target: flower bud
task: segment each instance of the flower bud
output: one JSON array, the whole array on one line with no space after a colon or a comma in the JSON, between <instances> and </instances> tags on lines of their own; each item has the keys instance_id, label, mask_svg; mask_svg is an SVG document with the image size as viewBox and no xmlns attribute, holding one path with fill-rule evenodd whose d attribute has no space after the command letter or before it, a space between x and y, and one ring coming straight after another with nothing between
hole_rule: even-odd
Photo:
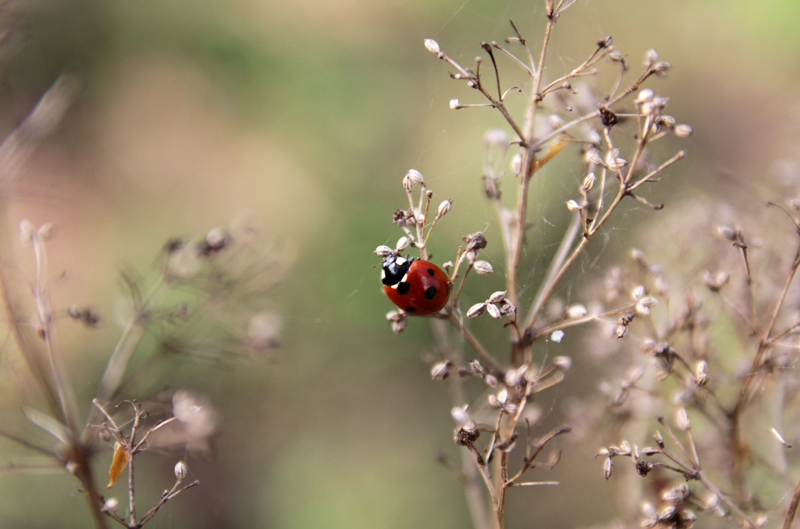
<instances>
[{"instance_id":1,"label":"flower bud","mask_svg":"<svg viewBox=\"0 0 800 529\"><path fill-rule=\"evenodd\" d=\"M424 185L424 181L423 177L420 172L414 169L410 169L406 174L403 179L403 185L405 189L409 191L417 185Z\"/></svg>"},{"instance_id":2,"label":"flower bud","mask_svg":"<svg viewBox=\"0 0 800 529\"><path fill-rule=\"evenodd\" d=\"M522 157L521 153L517 153L512 157L510 165L513 173L519 175L522 170Z\"/></svg>"},{"instance_id":3,"label":"flower bud","mask_svg":"<svg viewBox=\"0 0 800 529\"><path fill-rule=\"evenodd\" d=\"M440 52L440 48L438 43L436 40L427 38L429 39L424 39L424 44L426 49L430 52L435 54L439 54Z\"/></svg>"},{"instance_id":4,"label":"flower bud","mask_svg":"<svg viewBox=\"0 0 800 529\"><path fill-rule=\"evenodd\" d=\"M485 275L493 273L493 269L491 264L486 261L476 261L473 266L474 266L476 272L480 275Z\"/></svg>"},{"instance_id":5,"label":"flower bud","mask_svg":"<svg viewBox=\"0 0 800 529\"><path fill-rule=\"evenodd\" d=\"M682 138L687 138L693 135L693 129L690 125L686 124L679 124L674 127L673 132L677 137Z\"/></svg>"},{"instance_id":6,"label":"flower bud","mask_svg":"<svg viewBox=\"0 0 800 529\"><path fill-rule=\"evenodd\" d=\"M487 304L485 303L479 303L474 305L466 312L465 317L468 318L474 318L481 315L485 311Z\"/></svg>"},{"instance_id":7,"label":"flower bud","mask_svg":"<svg viewBox=\"0 0 800 529\"><path fill-rule=\"evenodd\" d=\"M446 361L445 362L441 362L434 365L431 370L431 375L432 379L441 381L446 379L448 377L449 373L450 362Z\"/></svg>"},{"instance_id":8,"label":"flower bud","mask_svg":"<svg viewBox=\"0 0 800 529\"><path fill-rule=\"evenodd\" d=\"M651 88L646 88L641 90L638 95L636 99L636 104L641 104L651 102L654 96L654 92Z\"/></svg>"},{"instance_id":9,"label":"flower bud","mask_svg":"<svg viewBox=\"0 0 800 529\"><path fill-rule=\"evenodd\" d=\"M596 180L596 175L592 172L587 175L584 179L582 184L582 188L587 191L591 190Z\"/></svg>"},{"instance_id":10,"label":"flower bud","mask_svg":"<svg viewBox=\"0 0 800 529\"><path fill-rule=\"evenodd\" d=\"M588 314L588 312L585 306L578 304L572 306L567 309L566 314L569 319L576 319L584 317Z\"/></svg>"},{"instance_id":11,"label":"flower bud","mask_svg":"<svg viewBox=\"0 0 800 529\"><path fill-rule=\"evenodd\" d=\"M553 364L562 371L566 371L570 369L572 365L572 359L567 356L556 356L553 360Z\"/></svg>"},{"instance_id":12,"label":"flower bud","mask_svg":"<svg viewBox=\"0 0 800 529\"><path fill-rule=\"evenodd\" d=\"M691 423L687 412L685 408L680 408L676 414L676 426L681 430L686 431L691 428Z\"/></svg>"},{"instance_id":13,"label":"flower bud","mask_svg":"<svg viewBox=\"0 0 800 529\"><path fill-rule=\"evenodd\" d=\"M188 473L188 470L186 465L183 461L179 461L174 468L174 474L178 482L182 482L186 477Z\"/></svg>"},{"instance_id":14,"label":"flower bud","mask_svg":"<svg viewBox=\"0 0 800 529\"><path fill-rule=\"evenodd\" d=\"M442 201L438 207L437 216L441 217L445 215L450 211L452 204L452 200L448 199L443 201Z\"/></svg>"},{"instance_id":15,"label":"flower bud","mask_svg":"<svg viewBox=\"0 0 800 529\"><path fill-rule=\"evenodd\" d=\"M603 472L604 478L607 480L612 476L614 467L613 460L609 457L604 461Z\"/></svg>"},{"instance_id":16,"label":"flower bud","mask_svg":"<svg viewBox=\"0 0 800 529\"><path fill-rule=\"evenodd\" d=\"M461 108L459 101L459 99L455 98L454 98L449 101L449 108L455 110Z\"/></svg>"},{"instance_id":17,"label":"flower bud","mask_svg":"<svg viewBox=\"0 0 800 529\"><path fill-rule=\"evenodd\" d=\"M488 300L489 303L499 303L503 301L504 298L505 300L506 291L497 291L492 294Z\"/></svg>"},{"instance_id":18,"label":"flower bud","mask_svg":"<svg viewBox=\"0 0 800 529\"><path fill-rule=\"evenodd\" d=\"M394 250L391 248L385 245L380 245L382 246L377 247L374 253L376 253L379 257L384 258L390 255L394 255Z\"/></svg>"}]
</instances>

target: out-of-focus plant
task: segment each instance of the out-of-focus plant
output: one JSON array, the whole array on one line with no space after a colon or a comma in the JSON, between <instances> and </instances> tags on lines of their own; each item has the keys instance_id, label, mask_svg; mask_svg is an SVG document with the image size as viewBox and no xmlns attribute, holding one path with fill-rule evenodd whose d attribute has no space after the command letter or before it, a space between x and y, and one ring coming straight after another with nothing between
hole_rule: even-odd
<instances>
[{"instance_id":1,"label":"out-of-focus plant","mask_svg":"<svg viewBox=\"0 0 800 529\"><path fill-rule=\"evenodd\" d=\"M180 356L213 361L235 358L257 359L270 356L279 344L280 317L265 309L267 292L280 279L286 264L286 252L267 243L257 229L245 223L211 230L201 239L171 239L159 254L155 271L141 274L130 268L122 276L128 308L119 340L110 355L93 398L86 402L79 399L58 339L58 327L71 319L91 328L97 327L102 320L96 310L84 306L54 307L50 299L54 283L47 257L47 242L55 235L52 223L36 227L24 219L20 224L20 242L32 250L33 264L30 280L18 266L0 266L0 296L16 347L27 368L35 391L24 390L23 411L28 420L57 439L54 449L5 423L0 424L0 435L35 451L79 479L96 527L107 527L110 519L130 529L145 526L165 503L199 482L187 480L189 471L184 460L174 466L175 482L147 512L137 511L135 473L137 457L151 447L185 446L187 450L202 449L218 427L217 413L203 397L185 388L144 402L134 397L149 396L167 361ZM5 189L11 189L38 142L56 127L77 88L73 78L64 76L51 87L25 121L0 145L0 170ZM127 505L123 510L117 497L105 497L95 480L100 456L114 447L109 472L109 490L127 471ZM7 469L24 469L26 465L9 461ZM155 344L142 338L155 335Z\"/></svg>"}]
</instances>

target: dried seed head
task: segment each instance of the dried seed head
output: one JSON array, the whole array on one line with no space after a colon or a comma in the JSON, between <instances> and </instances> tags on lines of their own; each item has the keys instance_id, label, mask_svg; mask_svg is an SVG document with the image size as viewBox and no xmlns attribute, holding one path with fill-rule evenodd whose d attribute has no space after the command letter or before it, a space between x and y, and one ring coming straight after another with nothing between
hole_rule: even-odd
<instances>
[{"instance_id":1,"label":"dried seed head","mask_svg":"<svg viewBox=\"0 0 800 529\"><path fill-rule=\"evenodd\" d=\"M28 219L24 219L19 222L20 239L20 243L24 246L30 244L32 237L34 233L34 228L32 223Z\"/></svg>"},{"instance_id":2,"label":"dried seed head","mask_svg":"<svg viewBox=\"0 0 800 529\"><path fill-rule=\"evenodd\" d=\"M451 98L449 102L449 108L455 110L462 108L460 105L459 99L457 98Z\"/></svg>"},{"instance_id":3,"label":"dried seed head","mask_svg":"<svg viewBox=\"0 0 800 529\"><path fill-rule=\"evenodd\" d=\"M524 379L524 377L530 366L527 364L522 364L519 368L515 369L509 369L506 373L504 379L506 386L511 388L518 387Z\"/></svg>"},{"instance_id":4,"label":"dried seed head","mask_svg":"<svg viewBox=\"0 0 800 529\"><path fill-rule=\"evenodd\" d=\"M401 252L406 249L409 245L410 241L409 241L408 237L403 236L397 241L396 248L396 252Z\"/></svg>"},{"instance_id":5,"label":"dried seed head","mask_svg":"<svg viewBox=\"0 0 800 529\"><path fill-rule=\"evenodd\" d=\"M594 148L590 148L585 151L584 157L584 162L587 163L600 166L604 165L601 157L598 150Z\"/></svg>"},{"instance_id":6,"label":"dried seed head","mask_svg":"<svg viewBox=\"0 0 800 529\"><path fill-rule=\"evenodd\" d=\"M551 332L550 338L553 342L558 343L560 343L563 339L565 335L564 331L562 330L557 330L552 333Z\"/></svg>"},{"instance_id":7,"label":"dried seed head","mask_svg":"<svg viewBox=\"0 0 800 529\"><path fill-rule=\"evenodd\" d=\"M183 461L179 461L174 468L174 474L178 482L182 482L186 477L188 473L188 470L186 465Z\"/></svg>"},{"instance_id":8,"label":"dried seed head","mask_svg":"<svg viewBox=\"0 0 800 529\"><path fill-rule=\"evenodd\" d=\"M614 468L613 460L609 457L604 461L603 472L604 478L607 480L612 476Z\"/></svg>"},{"instance_id":9,"label":"dried seed head","mask_svg":"<svg viewBox=\"0 0 800 529\"><path fill-rule=\"evenodd\" d=\"M626 60L625 59L622 53L618 50L612 50L608 55L608 56L613 62L617 62L621 63Z\"/></svg>"},{"instance_id":10,"label":"dried seed head","mask_svg":"<svg viewBox=\"0 0 800 529\"><path fill-rule=\"evenodd\" d=\"M646 287L643 285L639 285L633 289L631 293L631 297L633 301L637 301L639 300L645 295L646 291Z\"/></svg>"},{"instance_id":11,"label":"dried seed head","mask_svg":"<svg viewBox=\"0 0 800 529\"><path fill-rule=\"evenodd\" d=\"M572 365L572 361L570 357L566 356L556 356L553 360L553 364L562 371L568 371Z\"/></svg>"},{"instance_id":12,"label":"dried seed head","mask_svg":"<svg viewBox=\"0 0 800 529\"><path fill-rule=\"evenodd\" d=\"M658 447L663 449L664 448L664 444L662 435L661 435L660 431L656 431L654 435L654 438Z\"/></svg>"},{"instance_id":13,"label":"dried seed head","mask_svg":"<svg viewBox=\"0 0 800 529\"><path fill-rule=\"evenodd\" d=\"M654 91L649 88L645 88L639 92L636 99L636 103L640 105L652 101L654 95Z\"/></svg>"},{"instance_id":14,"label":"dried seed head","mask_svg":"<svg viewBox=\"0 0 800 529\"><path fill-rule=\"evenodd\" d=\"M522 157L521 153L516 153L511 159L510 166L513 173L519 175L522 170Z\"/></svg>"},{"instance_id":15,"label":"dried seed head","mask_svg":"<svg viewBox=\"0 0 800 529\"><path fill-rule=\"evenodd\" d=\"M676 426L681 430L686 431L691 428L691 423L687 412L685 408L680 408L676 413Z\"/></svg>"},{"instance_id":16,"label":"dried seed head","mask_svg":"<svg viewBox=\"0 0 800 529\"><path fill-rule=\"evenodd\" d=\"M585 317L588 313L586 307L580 304L571 306L567 309L566 314L569 319L576 319Z\"/></svg>"},{"instance_id":17,"label":"dried seed head","mask_svg":"<svg viewBox=\"0 0 800 529\"><path fill-rule=\"evenodd\" d=\"M645 517L645 518L641 523L641 527L645 529L653 527L658 523L658 517L656 509L649 503L645 502L642 506L642 511Z\"/></svg>"},{"instance_id":18,"label":"dried seed head","mask_svg":"<svg viewBox=\"0 0 800 529\"><path fill-rule=\"evenodd\" d=\"M53 236L54 232L54 223L48 222L41 225L38 229L36 233L39 238L43 241L47 241Z\"/></svg>"},{"instance_id":19,"label":"dried seed head","mask_svg":"<svg viewBox=\"0 0 800 529\"><path fill-rule=\"evenodd\" d=\"M696 384L700 386L704 386L708 384L709 378L707 372L707 362L703 360L698 363L696 370Z\"/></svg>"},{"instance_id":20,"label":"dried seed head","mask_svg":"<svg viewBox=\"0 0 800 529\"><path fill-rule=\"evenodd\" d=\"M463 240L468 244L465 250L468 253L472 252L476 258L478 251L486 247L487 243L485 236L482 232L477 232L464 237L463 236Z\"/></svg>"},{"instance_id":21,"label":"dried seed head","mask_svg":"<svg viewBox=\"0 0 800 529\"><path fill-rule=\"evenodd\" d=\"M684 483L674 488L667 491L662 495L662 499L666 501L677 505L685 501L688 497L690 493L688 486Z\"/></svg>"},{"instance_id":22,"label":"dried seed head","mask_svg":"<svg viewBox=\"0 0 800 529\"><path fill-rule=\"evenodd\" d=\"M484 302L473 305L468 310L465 315L466 318L474 318L480 316L485 310L488 305Z\"/></svg>"},{"instance_id":23,"label":"dried seed head","mask_svg":"<svg viewBox=\"0 0 800 529\"><path fill-rule=\"evenodd\" d=\"M491 295L487 301L487 303L501 303L505 298L506 291L496 291Z\"/></svg>"},{"instance_id":24,"label":"dried seed head","mask_svg":"<svg viewBox=\"0 0 800 529\"><path fill-rule=\"evenodd\" d=\"M228 241L228 235L224 229L217 227L208 231L205 238L205 244L204 253L211 253L220 251L225 247Z\"/></svg>"},{"instance_id":25,"label":"dried seed head","mask_svg":"<svg viewBox=\"0 0 800 529\"><path fill-rule=\"evenodd\" d=\"M653 291L657 294L662 296L666 296L668 292L668 286L665 279L663 275L659 274L653 279L652 285Z\"/></svg>"},{"instance_id":26,"label":"dried seed head","mask_svg":"<svg viewBox=\"0 0 800 529\"><path fill-rule=\"evenodd\" d=\"M567 209L571 212L574 212L580 210L581 208L580 204L576 201L574 200L570 200L566 202Z\"/></svg>"},{"instance_id":27,"label":"dried seed head","mask_svg":"<svg viewBox=\"0 0 800 529\"><path fill-rule=\"evenodd\" d=\"M644 296L636 303L635 310L637 314L642 316L651 314L649 307L658 303L657 299L651 296Z\"/></svg>"},{"instance_id":28,"label":"dried seed head","mask_svg":"<svg viewBox=\"0 0 800 529\"><path fill-rule=\"evenodd\" d=\"M592 189L596 181L596 177L594 173L592 172L587 175L584 179L581 187L586 191L588 191Z\"/></svg>"},{"instance_id":29,"label":"dried seed head","mask_svg":"<svg viewBox=\"0 0 800 529\"><path fill-rule=\"evenodd\" d=\"M452 204L452 200L448 199L443 201L442 201L438 207L437 214L438 217L441 217L445 215L450 211Z\"/></svg>"},{"instance_id":30,"label":"dried seed head","mask_svg":"<svg viewBox=\"0 0 800 529\"><path fill-rule=\"evenodd\" d=\"M500 409L504 408L505 404L498 399L498 397L493 394L489 394L488 399L489 405L493 407L493 408Z\"/></svg>"},{"instance_id":31,"label":"dried seed head","mask_svg":"<svg viewBox=\"0 0 800 529\"><path fill-rule=\"evenodd\" d=\"M675 507L669 506L664 509L659 513L658 517L660 521L665 522L669 521L675 516L676 512Z\"/></svg>"},{"instance_id":32,"label":"dried seed head","mask_svg":"<svg viewBox=\"0 0 800 529\"><path fill-rule=\"evenodd\" d=\"M485 380L487 384L488 385L493 388L497 386L497 382L498 382L496 377L492 375L486 375Z\"/></svg>"},{"instance_id":33,"label":"dried seed head","mask_svg":"<svg viewBox=\"0 0 800 529\"><path fill-rule=\"evenodd\" d=\"M651 49L646 52L645 56L644 65L645 68L649 68L655 64L659 60L659 56L656 49Z\"/></svg>"},{"instance_id":34,"label":"dried seed head","mask_svg":"<svg viewBox=\"0 0 800 529\"><path fill-rule=\"evenodd\" d=\"M562 127L565 123L563 119L559 116L555 114L553 114L549 116L550 123L551 125L554 129L558 129Z\"/></svg>"},{"instance_id":35,"label":"dried seed head","mask_svg":"<svg viewBox=\"0 0 800 529\"><path fill-rule=\"evenodd\" d=\"M386 319L393 322L398 321L405 318L407 316L403 312L396 310L393 311L389 312L386 315Z\"/></svg>"},{"instance_id":36,"label":"dried seed head","mask_svg":"<svg viewBox=\"0 0 800 529\"><path fill-rule=\"evenodd\" d=\"M476 261L473 266L476 272L480 275L487 275L494 272L491 264L486 261Z\"/></svg>"},{"instance_id":37,"label":"dried seed head","mask_svg":"<svg viewBox=\"0 0 800 529\"><path fill-rule=\"evenodd\" d=\"M110 432L107 428L104 427L99 430L99 434L98 434L101 441L105 443L109 443L112 437L111 433Z\"/></svg>"},{"instance_id":38,"label":"dried seed head","mask_svg":"<svg viewBox=\"0 0 800 529\"><path fill-rule=\"evenodd\" d=\"M667 115L663 115L656 121L658 126L670 129L674 128L676 124L676 121L674 117Z\"/></svg>"},{"instance_id":39,"label":"dried seed head","mask_svg":"<svg viewBox=\"0 0 800 529\"><path fill-rule=\"evenodd\" d=\"M628 330L627 326L623 325L621 325L616 328L615 332L615 336L619 339L623 338L627 335L628 331Z\"/></svg>"},{"instance_id":40,"label":"dried seed head","mask_svg":"<svg viewBox=\"0 0 800 529\"><path fill-rule=\"evenodd\" d=\"M597 41L597 44L599 48L608 48L612 46L613 42L613 40L611 36L605 36Z\"/></svg>"},{"instance_id":41,"label":"dried seed head","mask_svg":"<svg viewBox=\"0 0 800 529\"><path fill-rule=\"evenodd\" d=\"M517 309L515 305L505 298L499 306L500 314L507 317L511 322L515 322L517 314Z\"/></svg>"},{"instance_id":42,"label":"dried seed head","mask_svg":"<svg viewBox=\"0 0 800 529\"><path fill-rule=\"evenodd\" d=\"M441 381L446 379L449 375L449 368L452 364L448 361L443 361L445 362L440 362L434 365L431 370L431 375L432 379Z\"/></svg>"},{"instance_id":43,"label":"dried seed head","mask_svg":"<svg viewBox=\"0 0 800 529\"><path fill-rule=\"evenodd\" d=\"M424 185L424 181L423 177L420 172L414 169L410 169L406 174L403 179L403 185L406 190L409 191L417 185Z\"/></svg>"},{"instance_id":44,"label":"dried seed head","mask_svg":"<svg viewBox=\"0 0 800 529\"><path fill-rule=\"evenodd\" d=\"M677 124L673 130L673 132L677 137L682 138L687 138L693 135L693 129L690 125L686 124Z\"/></svg>"},{"instance_id":45,"label":"dried seed head","mask_svg":"<svg viewBox=\"0 0 800 529\"><path fill-rule=\"evenodd\" d=\"M736 230L728 226L720 225L716 227L716 231L717 235L724 239L731 241L735 241L737 238L737 234Z\"/></svg>"},{"instance_id":46,"label":"dried seed head","mask_svg":"<svg viewBox=\"0 0 800 529\"><path fill-rule=\"evenodd\" d=\"M697 516L691 511L687 510L683 510L680 515L681 520L678 526L682 529L689 529L695 524L697 520ZM758 524L758 520L756 523Z\"/></svg>"},{"instance_id":47,"label":"dried seed head","mask_svg":"<svg viewBox=\"0 0 800 529\"><path fill-rule=\"evenodd\" d=\"M107 499L104 504L103 509L104 511L113 512L118 508L119 503L117 499L112 497L112 498Z\"/></svg>"},{"instance_id":48,"label":"dried seed head","mask_svg":"<svg viewBox=\"0 0 800 529\"><path fill-rule=\"evenodd\" d=\"M402 332L407 326L407 318L403 318L392 322L392 329L395 334L398 334Z\"/></svg>"},{"instance_id":49,"label":"dried seed head","mask_svg":"<svg viewBox=\"0 0 800 529\"><path fill-rule=\"evenodd\" d=\"M424 40L425 48L430 52L436 54L440 54L440 49L439 45L437 41L433 39L428 38Z\"/></svg>"},{"instance_id":50,"label":"dried seed head","mask_svg":"<svg viewBox=\"0 0 800 529\"><path fill-rule=\"evenodd\" d=\"M502 315L501 314L499 309L496 305L492 304L488 304L487 306L486 304L486 310L492 318L496 319L500 319Z\"/></svg>"},{"instance_id":51,"label":"dried seed head","mask_svg":"<svg viewBox=\"0 0 800 529\"><path fill-rule=\"evenodd\" d=\"M665 61L660 61L653 65L653 69L657 75L661 76L666 74L672 67L670 63Z\"/></svg>"},{"instance_id":52,"label":"dried seed head","mask_svg":"<svg viewBox=\"0 0 800 529\"><path fill-rule=\"evenodd\" d=\"M486 373L484 368L478 360L472 360L469 365L470 371L475 375L481 377L485 377Z\"/></svg>"}]
</instances>

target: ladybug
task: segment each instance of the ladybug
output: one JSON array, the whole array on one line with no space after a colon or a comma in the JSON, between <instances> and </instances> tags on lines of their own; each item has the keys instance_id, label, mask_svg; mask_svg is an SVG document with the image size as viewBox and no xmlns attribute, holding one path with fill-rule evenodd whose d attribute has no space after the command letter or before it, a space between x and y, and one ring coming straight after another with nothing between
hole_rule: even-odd
<instances>
[{"instance_id":1,"label":"ladybug","mask_svg":"<svg viewBox=\"0 0 800 529\"><path fill-rule=\"evenodd\" d=\"M398 307L408 314L420 316L428 316L439 312L446 304L450 296L451 286L446 275L439 267L427 261L414 258L407 258L390 254L384 258L382 266L382 280L384 291L391 301Z\"/></svg>"}]
</instances>

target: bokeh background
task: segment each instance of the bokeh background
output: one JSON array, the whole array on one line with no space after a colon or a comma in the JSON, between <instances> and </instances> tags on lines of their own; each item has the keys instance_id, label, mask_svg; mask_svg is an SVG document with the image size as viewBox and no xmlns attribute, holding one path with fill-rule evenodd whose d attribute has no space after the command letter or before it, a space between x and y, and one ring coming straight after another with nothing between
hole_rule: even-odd
<instances>
[{"instance_id":1,"label":"bokeh background","mask_svg":"<svg viewBox=\"0 0 800 529\"><path fill-rule=\"evenodd\" d=\"M2 228L13 234L20 219L57 224L57 235L49 246L52 274L68 273L53 294L57 305L89 304L104 318L97 331L64 324L63 341L72 375L86 406L119 332L112 313L119 302L118 275L123 264L148 269L170 236L196 236L241 217L253 219L276 240L291 263L265 308L283 315L282 350L270 360L175 365L153 384L192 388L210 398L223 422L209 455L148 452L139 463L143 505L171 485L174 460L184 458L201 485L166 505L151 527L399 528L468 526L469 520L460 483L434 459L439 449L454 455L448 391L428 376L434 338L427 322L415 319L401 336L392 334L383 314L392 308L380 291L375 246L394 243L402 233L391 221L392 211L405 205L400 179L410 167L421 171L438 199L453 198L454 210L440 225L432 248L436 262L451 259L462 235L484 229L491 240L485 256L501 273L503 262L492 209L481 197L482 134L503 122L488 109L450 111L447 101L478 102L474 93L448 78L446 66L422 48L423 38L436 38L447 53L466 65L481 52L479 42L507 38L510 17L533 44L540 40L543 16L540 2L467 0L330 1L38 0L4 3L0 69L0 133L9 134L61 72L73 72L81 81L80 93L55 133L45 140L25 166ZM555 72L581 61L599 37L610 34L636 70L649 47L674 66L668 77L650 85L671 98L667 112L694 127L695 135L682 145L690 156L651 192L652 201L719 200L754 208L752 196L770 197L769 176L796 172L800 115L800 4L794 1L713 0L660 2L578 0L558 23L550 63ZM601 439L566 449L560 470L536 477L562 480L561 488L511 491L509 527L571 527L603 522L614 515L595 449L616 440ZM73 478L65 474L0 473L0 524L4 527L86 527L91 523ZM568 219L564 203L580 172L576 152L533 184L528 267L540 271ZM610 243L596 247L571 280L566 299L582 301L582 288L597 279L637 241L637 224L657 222L658 214L628 204ZM567 339L560 344L542 344L541 355L569 354L576 364L566 383L540 397L546 424L560 422L564 400L571 395L589 396L596 386L595 368L581 365L580 341ZM501 287L500 273L466 287L467 303ZM21 388L9 383L1 389L4 416L18 414ZM475 331L501 345L504 336L478 321ZM14 267L30 269L29 249L18 248ZM8 443L0 442L5 454L19 453ZM682 233L667 233L664 245Z\"/></svg>"}]
</instances>

